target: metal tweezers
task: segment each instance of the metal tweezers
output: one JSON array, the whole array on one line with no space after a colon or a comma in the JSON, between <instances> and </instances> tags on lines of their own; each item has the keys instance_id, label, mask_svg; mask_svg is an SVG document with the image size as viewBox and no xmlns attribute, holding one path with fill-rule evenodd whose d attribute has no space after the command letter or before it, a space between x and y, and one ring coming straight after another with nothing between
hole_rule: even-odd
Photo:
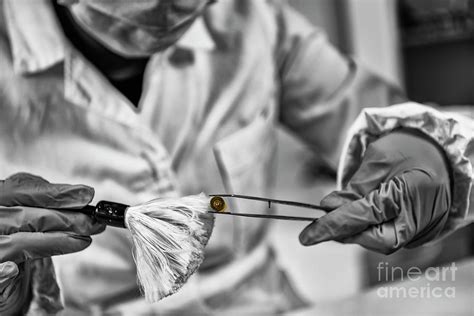
<instances>
[{"instance_id":1,"label":"metal tweezers","mask_svg":"<svg viewBox=\"0 0 474 316\"><path fill-rule=\"evenodd\" d=\"M210 197L231 198L243 199L260 201L268 203L268 207L271 208L272 203L304 208L320 210L328 212L332 210L332 209L323 206L305 203L292 201L272 199L267 198L244 195L232 194L211 194ZM317 218L307 217L285 216L281 215L263 214L240 213L226 212L222 212L213 210L215 211L208 211L211 213L225 215L235 216L256 218L275 219L280 220L303 221L313 221Z\"/></svg>"}]
</instances>

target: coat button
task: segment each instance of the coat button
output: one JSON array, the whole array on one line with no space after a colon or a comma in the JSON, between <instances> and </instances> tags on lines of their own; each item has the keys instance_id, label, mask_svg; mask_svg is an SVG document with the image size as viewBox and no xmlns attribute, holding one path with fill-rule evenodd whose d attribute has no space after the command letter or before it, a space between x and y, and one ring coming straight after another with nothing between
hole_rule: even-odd
<instances>
[{"instance_id":1,"label":"coat button","mask_svg":"<svg viewBox=\"0 0 474 316\"><path fill-rule=\"evenodd\" d=\"M194 54L191 50L177 47L169 57L169 60L172 65L179 67L183 67L194 64Z\"/></svg>"}]
</instances>

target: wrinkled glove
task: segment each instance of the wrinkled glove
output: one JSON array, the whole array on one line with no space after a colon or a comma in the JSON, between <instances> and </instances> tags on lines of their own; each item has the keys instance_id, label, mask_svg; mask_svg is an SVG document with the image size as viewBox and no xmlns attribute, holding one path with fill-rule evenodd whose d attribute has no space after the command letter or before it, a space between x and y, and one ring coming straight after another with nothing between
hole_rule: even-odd
<instances>
[{"instance_id":1,"label":"wrinkled glove","mask_svg":"<svg viewBox=\"0 0 474 316\"><path fill-rule=\"evenodd\" d=\"M85 249L91 242L90 235L102 232L105 227L83 214L70 211L59 211L50 209L71 209L84 207L92 200L94 193L92 188L82 185L52 184L41 178L30 174L20 173L0 182L0 315L13 315L25 313L32 300L31 308L36 310L35 314L39 314L40 310L48 314L54 314L62 307L59 301L59 289L55 280L51 256L75 252Z\"/></svg>"},{"instance_id":2,"label":"wrinkled glove","mask_svg":"<svg viewBox=\"0 0 474 316\"><path fill-rule=\"evenodd\" d=\"M425 136L414 130L399 130L382 137L369 145L363 158L361 165L349 182L347 191L335 191L324 198L321 204L334 210L316 220L304 229L300 235L300 242L304 245L312 245L326 241L333 240L345 243L355 243L373 251L389 254L402 247L415 247L432 240L440 233L446 222L451 202L450 170L441 149Z\"/></svg>"}]
</instances>

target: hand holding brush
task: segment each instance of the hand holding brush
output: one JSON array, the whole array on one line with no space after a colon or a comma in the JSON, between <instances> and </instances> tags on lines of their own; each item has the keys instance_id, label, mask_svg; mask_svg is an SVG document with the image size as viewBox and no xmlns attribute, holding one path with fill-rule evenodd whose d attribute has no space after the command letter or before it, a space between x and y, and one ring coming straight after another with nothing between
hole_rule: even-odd
<instances>
[{"instance_id":1,"label":"hand holding brush","mask_svg":"<svg viewBox=\"0 0 474 316\"><path fill-rule=\"evenodd\" d=\"M16 314L24 311L15 310L24 306L48 303L42 309L51 314L61 309L59 293L50 257L82 250L91 243L90 235L101 232L106 228L104 224L125 227L130 230L133 246L133 255L137 268L138 280L148 301L154 302L177 291L199 266L203 259L203 251L211 234L214 222L214 215L208 212L208 198L202 195L171 199L158 199L136 206L129 207L123 204L101 201L94 207L89 205L95 193L92 188L82 185L53 184L40 177L20 172L0 182L0 295L0 314ZM35 293L31 304L26 303L27 295L31 291ZM31 268L39 262L42 269Z\"/></svg>"},{"instance_id":2,"label":"hand holding brush","mask_svg":"<svg viewBox=\"0 0 474 316\"><path fill-rule=\"evenodd\" d=\"M8 191L16 191L15 196L2 205L23 205L22 210L33 215L36 209L27 206L53 208L44 210L46 220L57 217L67 223L73 217L85 219L80 213L86 214L90 218L95 219L95 225L103 230L103 223L112 226L127 228L131 234L134 258L137 268L138 280L148 301L154 302L177 291L198 268L203 259L204 249L210 237L214 223L214 214L272 219L313 221L315 217L301 217L233 212L226 212L227 204L224 198L250 199L267 202L269 207L274 203L314 209L325 209L320 206L296 202L237 195L207 196L203 194L178 198L167 198L157 199L135 206L130 206L114 202L100 201L96 206L88 205L93 195L93 189L83 186L70 186L81 192L90 192L84 204L60 204L66 198L60 194L69 186L52 184L39 177L25 174L20 174L6 180ZM36 205L30 191L44 193L50 203ZM67 253L67 250L57 250L49 255ZM41 232L48 233L53 227L46 226ZM52 188L54 192L49 192L42 187ZM36 190L25 190L25 187L33 188ZM18 196L23 197L21 204ZM25 222L26 226L33 224Z\"/></svg>"}]
</instances>

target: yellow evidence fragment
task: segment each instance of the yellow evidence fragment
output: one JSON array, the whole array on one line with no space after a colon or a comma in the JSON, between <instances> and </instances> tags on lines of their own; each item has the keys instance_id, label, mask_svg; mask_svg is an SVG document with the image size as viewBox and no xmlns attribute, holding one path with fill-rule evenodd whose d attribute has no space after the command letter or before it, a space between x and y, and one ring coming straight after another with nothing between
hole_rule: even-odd
<instances>
[{"instance_id":1,"label":"yellow evidence fragment","mask_svg":"<svg viewBox=\"0 0 474 316\"><path fill-rule=\"evenodd\" d=\"M219 196L214 196L216 197L212 197L210 201L210 205L212 209L218 212L225 212L227 206L224 199L223 198Z\"/></svg>"}]
</instances>

